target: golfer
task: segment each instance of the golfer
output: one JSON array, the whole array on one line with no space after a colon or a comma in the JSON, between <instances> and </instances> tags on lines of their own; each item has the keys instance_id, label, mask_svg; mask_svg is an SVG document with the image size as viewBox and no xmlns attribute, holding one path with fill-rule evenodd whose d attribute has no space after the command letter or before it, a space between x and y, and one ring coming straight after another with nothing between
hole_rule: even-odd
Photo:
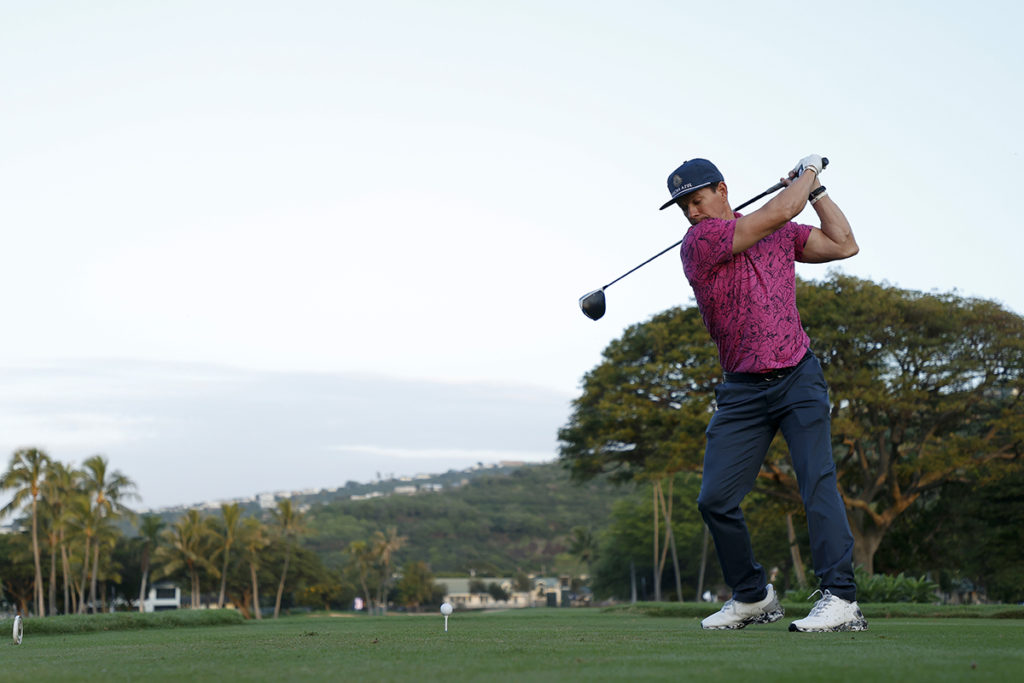
<instances>
[{"instance_id":1,"label":"golfer","mask_svg":"<svg viewBox=\"0 0 1024 683\"><path fill-rule=\"evenodd\" d=\"M828 387L800 319L795 299L795 262L823 263L853 257L859 250L847 219L819 182L823 158L814 154L801 160L782 182L787 186L761 208L747 215L732 212L724 176L706 159L690 159L668 176L671 199L662 208L677 204L691 225L680 248L683 266L705 324L718 349L725 380L716 389L716 410L709 423L698 507L714 539L717 555L732 597L720 611L701 621L704 629L738 629L752 623L770 623L783 618L783 610L762 566L755 560L740 503L753 486L772 439L780 428L788 444L808 522L813 562L822 595L806 618L791 622L790 631L864 631L868 626L857 604L852 564L853 540L837 485L831 446ZM821 221L821 229L792 222L809 201Z\"/></svg>"}]
</instances>

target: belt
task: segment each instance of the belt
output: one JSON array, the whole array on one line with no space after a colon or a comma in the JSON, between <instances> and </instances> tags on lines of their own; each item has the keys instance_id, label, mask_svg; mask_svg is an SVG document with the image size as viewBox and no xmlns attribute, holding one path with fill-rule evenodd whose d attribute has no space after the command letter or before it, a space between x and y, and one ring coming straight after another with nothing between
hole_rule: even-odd
<instances>
[{"instance_id":1,"label":"belt","mask_svg":"<svg viewBox=\"0 0 1024 683\"><path fill-rule=\"evenodd\" d=\"M799 363L793 366L775 369L762 373L738 373L724 372L724 378L726 382L755 383L770 382L780 380L791 374L801 365L814 355L809 348Z\"/></svg>"}]
</instances>

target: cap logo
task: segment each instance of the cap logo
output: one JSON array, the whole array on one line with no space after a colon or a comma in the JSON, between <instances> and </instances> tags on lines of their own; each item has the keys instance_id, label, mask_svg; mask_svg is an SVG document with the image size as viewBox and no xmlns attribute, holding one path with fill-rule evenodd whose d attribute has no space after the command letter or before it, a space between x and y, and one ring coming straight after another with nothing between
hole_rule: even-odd
<instances>
[{"instance_id":1,"label":"cap logo","mask_svg":"<svg viewBox=\"0 0 1024 683\"><path fill-rule=\"evenodd\" d=\"M683 179L677 174L673 176L673 182L674 186L678 188L683 182Z\"/></svg>"}]
</instances>

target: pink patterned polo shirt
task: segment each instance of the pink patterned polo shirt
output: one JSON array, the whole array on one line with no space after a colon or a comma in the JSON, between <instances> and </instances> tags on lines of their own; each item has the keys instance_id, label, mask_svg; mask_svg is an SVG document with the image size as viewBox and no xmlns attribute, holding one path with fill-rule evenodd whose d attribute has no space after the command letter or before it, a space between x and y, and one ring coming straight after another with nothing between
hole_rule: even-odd
<instances>
[{"instance_id":1,"label":"pink patterned polo shirt","mask_svg":"<svg viewBox=\"0 0 1024 683\"><path fill-rule=\"evenodd\" d=\"M707 219L689 229L682 243L681 257L685 274L692 288L705 325L718 348L721 366L725 372L758 373L796 365L809 347L809 339L803 328L796 305L795 284L795 261L801 260L803 247L813 227L790 222L740 254L732 255L735 220Z\"/></svg>"}]
</instances>

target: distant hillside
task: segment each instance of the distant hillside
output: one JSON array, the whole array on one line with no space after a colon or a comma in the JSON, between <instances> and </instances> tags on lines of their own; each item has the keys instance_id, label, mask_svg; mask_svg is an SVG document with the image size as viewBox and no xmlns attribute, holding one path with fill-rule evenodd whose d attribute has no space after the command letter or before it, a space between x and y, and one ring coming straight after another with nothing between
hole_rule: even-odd
<instances>
[{"instance_id":1,"label":"distant hillside","mask_svg":"<svg viewBox=\"0 0 1024 683\"><path fill-rule=\"evenodd\" d=\"M342 500L315 506L309 510L309 532L303 544L318 553L329 566L339 567L345 560L344 551L351 541L369 540L374 532L393 525L409 541L396 557L399 564L409 561L427 561L435 573L511 575L518 570L529 572L554 571L558 555L567 552L571 528L579 525L596 530L606 525L613 501L628 494L628 488L615 488L599 480L580 486L570 482L567 473L555 464L521 466L500 472L482 473L459 486L434 491L357 500Z\"/></svg>"},{"instance_id":2,"label":"distant hillside","mask_svg":"<svg viewBox=\"0 0 1024 683\"><path fill-rule=\"evenodd\" d=\"M390 475L371 482L348 481L344 485L327 488L296 491L279 491L258 493L248 497L210 501L151 509L141 509L139 513L159 516L166 523L172 523L190 509L198 509L207 514L219 514L221 504L235 503L240 506L244 515L259 517L276 506L277 501L289 499L293 506L304 512L315 506L342 500L357 500L448 489L466 484L478 477L505 474L522 467L524 463L501 462L492 464L481 464L465 470L452 470L439 474L422 474L398 477ZM124 520L123 524L125 533L134 533L134 528L128 520Z\"/></svg>"}]
</instances>

